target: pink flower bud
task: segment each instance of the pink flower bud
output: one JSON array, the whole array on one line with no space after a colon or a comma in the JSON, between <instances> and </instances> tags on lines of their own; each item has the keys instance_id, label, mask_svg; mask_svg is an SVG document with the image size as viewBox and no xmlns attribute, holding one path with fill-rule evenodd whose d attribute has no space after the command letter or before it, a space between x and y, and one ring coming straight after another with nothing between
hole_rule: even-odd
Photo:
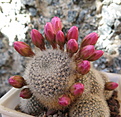
<instances>
[{"instance_id":1,"label":"pink flower bud","mask_svg":"<svg viewBox=\"0 0 121 117\"><path fill-rule=\"evenodd\" d=\"M27 44L23 42L17 41L15 41L13 45L16 51L23 56L28 57L34 56L35 55L30 46Z\"/></svg>"},{"instance_id":2,"label":"pink flower bud","mask_svg":"<svg viewBox=\"0 0 121 117\"><path fill-rule=\"evenodd\" d=\"M51 22L54 30L55 35L59 30L63 29L62 28L62 23L60 19L61 18L56 17L52 18Z\"/></svg>"},{"instance_id":3,"label":"pink flower bud","mask_svg":"<svg viewBox=\"0 0 121 117\"><path fill-rule=\"evenodd\" d=\"M26 85L24 78L18 75L14 76L13 76L8 79L9 84L16 88L21 88Z\"/></svg>"},{"instance_id":4,"label":"pink flower bud","mask_svg":"<svg viewBox=\"0 0 121 117\"><path fill-rule=\"evenodd\" d=\"M76 40L74 39L70 39L67 43L67 50L69 53L73 53L72 54L77 52L78 48L78 44Z\"/></svg>"},{"instance_id":5,"label":"pink flower bud","mask_svg":"<svg viewBox=\"0 0 121 117\"><path fill-rule=\"evenodd\" d=\"M85 46L82 48L81 49L79 52L79 58L84 59L84 60L90 58L88 57L92 56L95 50L94 46L92 45L89 45Z\"/></svg>"},{"instance_id":6,"label":"pink flower bud","mask_svg":"<svg viewBox=\"0 0 121 117\"><path fill-rule=\"evenodd\" d=\"M29 88L26 88L22 89L20 93L20 97L21 97L25 99L29 99L32 95L32 94Z\"/></svg>"},{"instance_id":7,"label":"pink flower bud","mask_svg":"<svg viewBox=\"0 0 121 117\"><path fill-rule=\"evenodd\" d=\"M59 97L58 102L61 106L68 106L69 105L71 101L69 97L65 95L61 95L63 96Z\"/></svg>"},{"instance_id":8,"label":"pink flower bud","mask_svg":"<svg viewBox=\"0 0 121 117\"><path fill-rule=\"evenodd\" d=\"M107 90L111 91L117 88L118 86L118 84L114 82L107 82L105 85L105 90Z\"/></svg>"},{"instance_id":9,"label":"pink flower bud","mask_svg":"<svg viewBox=\"0 0 121 117\"><path fill-rule=\"evenodd\" d=\"M55 37L54 30L52 26L51 22L47 22L44 28L44 31L46 39L48 40L54 49L57 48L55 41Z\"/></svg>"},{"instance_id":10,"label":"pink flower bud","mask_svg":"<svg viewBox=\"0 0 121 117\"><path fill-rule=\"evenodd\" d=\"M104 53L102 50L95 50L93 54L91 54L93 55L89 57L88 60L90 61L94 61L100 58Z\"/></svg>"},{"instance_id":11,"label":"pink flower bud","mask_svg":"<svg viewBox=\"0 0 121 117\"><path fill-rule=\"evenodd\" d=\"M83 61L77 64L77 69L78 73L83 74L81 75L87 74L90 70L90 66L91 68L90 62L86 60Z\"/></svg>"},{"instance_id":12,"label":"pink flower bud","mask_svg":"<svg viewBox=\"0 0 121 117\"><path fill-rule=\"evenodd\" d=\"M70 28L67 33L67 40L74 39L77 41L78 39L78 27L74 26Z\"/></svg>"},{"instance_id":13,"label":"pink flower bud","mask_svg":"<svg viewBox=\"0 0 121 117\"><path fill-rule=\"evenodd\" d=\"M71 93L76 96L81 95L82 95L82 94L84 90L84 85L81 83L76 83L73 85L72 86L70 90Z\"/></svg>"},{"instance_id":14,"label":"pink flower bud","mask_svg":"<svg viewBox=\"0 0 121 117\"><path fill-rule=\"evenodd\" d=\"M59 46L63 47L65 43L65 38L64 34L61 30L57 32L56 37L56 42Z\"/></svg>"},{"instance_id":15,"label":"pink flower bud","mask_svg":"<svg viewBox=\"0 0 121 117\"><path fill-rule=\"evenodd\" d=\"M54 42L55 40L55 36L53 28L51 22L47 22L44 28L44 32L46 37L49 42Z\"/></svg>"},{"instance_id":16,"label":"pink flower bud","mask_svg":"<svg viewBox=\"0 0 121 117\"><path fill-rule=\"evenodd\" d=\"M44 39L44 38L41 33L37 30L36 29L32 29L30 33L32 41L34 45L42 50L45 50Z\"/></svg>"},{"instance_id":17,"label":"pink flower bud","mask_svg":"<svg viewBox=\"0 0 121 117\"><path fill-rule=\"evenodd\" d=\"M83 47L87 45L95 45L99 37L97 33L93 32L89 34L82 40L81 47Z\"/></svg>"}]
</instances>

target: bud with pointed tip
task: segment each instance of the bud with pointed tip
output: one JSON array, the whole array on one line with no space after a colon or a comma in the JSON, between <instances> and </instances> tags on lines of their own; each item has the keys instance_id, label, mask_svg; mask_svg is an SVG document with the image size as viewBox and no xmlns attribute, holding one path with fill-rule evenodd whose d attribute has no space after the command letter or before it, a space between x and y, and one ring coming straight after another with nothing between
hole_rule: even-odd
<instances>
[{"instance_id":1,"label":"bud with pointed tip","mask_svg":"<svg viewBox=\"0 0 121 117\"><path fill-rule=\"evenodd\" d=\"M55 37L54 30L52 26L51 22L47 22L45 26L44 27L44 31L46 39L48 40L54 49L57 48L55 42Z\"/></svg>"},{"instance_id":2,"label":"bud with pointed tip","mask_svg":"<svg viewBox=\"0 0 121 117\"><path fill-rule=\"evenodd\" d=\"M105 85L105 90L107 90L111 91L117 88L118 86L119 85L115 82L107 82Z\"/></svg>"},{"instance_id":3,"label":"bud with pointed tip","mask_svg":"<svg viewBox=\"0 0 121 117\"><path fill-rule=\"evenodd\" d=\"M75 84L71 86L70 91L73 95L77 96L82 95L82 94L84 90L84 85L81 83L75 83Z\"/></svg>"},{"instance_id":4,"label":"bud with pointed tip","mask_svg":"<svg viewBox=\"0 0 121 117\"><path fill-rule=\"evenodd\" d=\"M59 97L58 100L59 105L64 106L68 106L71 102L70 98L68 96L64 95L63 95Z\"/></svg>"},{"instance_id":5,"label":"bud with pointed tip","mask_svg":"<svg viewBox=\"0 0 121 117\"><path fill-rule=\"evenodd\" d=\"M61 30L57 32L56 37L56 42L62 49L65 43L65 38L64 34Z\"/></svg>"},{"instance_id":6,"label":"bud with pointed tip","mask_svg":"<svg viewBox=\"0 0 121 117\"><path fill-rule=\"evenodd\" d=\"M74 39L77 41L78 39L78 27L74 26L73 26L68 30L67 35L67 40Z\"/></svg>"},{"instance_id":7,"label":"bud with pointed tip","mask_svg":"<svg viewBox=\"0 0 121 117\"><path fill-rule=\"evenodd\" d=\"M24 42L19 41L15 41L13 45L16 51L21 55L26 57L30 57L35 55L30 46Z\"/></svg>"},{"instance_id":8,"label":"bud with pointed tip","mask_svg":"<svg viewBox=\"0 0 121 117\"><path fill-rule=\"evenodd\" d=\"M77 69L78 73L83 74L81 75L87 74L90 70L91 66L89 61L85 60L83 60L83 61L77 64Z\"/></svg>"},{"instance_id":9,"label":"bud with pointed tip","mask_svg":"<svg viewBox=\"0 0 121 117\"><path fill-rule=\"evenodd\" d=\"M77 52L78 48L78 44L76 40L74 39L70 39L67 43L67 50L69 53L73 53L72 54Z\"/></svg>"},{"instance_id":10,"label":"bud with pointed tip","mask_svg":"<svg viewBox=\"0 0 121 117\"><path fill-rule=\"evenodd\" d=\"M25 81L23 77L18 75L17 75L10 77L8 80L9 84L16 88L21 88L26 85Z\"/></svg>"},{"instance_id":11,"label":"bud with pointed tip","mask_svg":"<svg viewBox=\"0 0 121 117\"><path fill-rule=\"evenodd\" d=\"M32 95L32 94L29 88L26 88L22 89L20 93L20 97L21 97L25 99L29 99Z\"/></svg>"},{"instance_id":12,"label":"bud with pointed tip","mask_svg":"<svg viewBox=\"0 0 121 117\"><path fill-rule=\"evenodd\" d=\"M55 41L55 37L53 28L51 23L49 22L48 21L44 27L44 32L46 37L49 42L51 42Z\"/></svg>"},{"instance_id":13,"label":"bud with pointed tip","mask_svg":"<svg viewBox=\"0 0 121 117\"><path fill-rule=\"evenodd\" d=\"M32 29L30 33L32 41L34 45L42 50L45 50L44 38L41 33L37 30L36 29Z\"/></svg>"},{"instance_id":14,"label":"bud with pointed tip","mask_svg":"<svg viewBox=\"0 0 121 117\"><path fill-rule=\"evenodd\" d=\"M95 50L94 46L92 45L88 45L80 49L78 57L85 60L89 58L91 56L92 56Z\"/></svg>"},{"instance_id":15,"label":"bud with pointed tip","mask_svg":"<svg viewBox=\"0 0 121 117\"><path fill-rule=\"evenodd\" d=\"M59 30L63 29L62 28L62 23L60 19L60 18L55 16L56 17L52 18L51 22L54 30L55 35Z\"/></svg>"},{"instance_id":16,"label":"bud with pointed tip","mask_svg":"<svg viewBox=\"0 0 121 117\"><path fill-rule=\"evenodd\" d=\"M88 60L90 61L94 61L99 59L104 53L102 50L95 50L93 54L91 54L93 55L89 57Z\"/></svg>"},{"instance_id":17,"label":"bud with pointed tip","mask_svg":"<svg viewBox=\"0 0 121 117\"><path fill-rule=\"evenodd\" d=\"M89 34L85 37L84 38L82 41L81 46L82 47L86 46L87 45L95 45L99 37L97 33L93 32Z\"/></svg>"}]
</instances>

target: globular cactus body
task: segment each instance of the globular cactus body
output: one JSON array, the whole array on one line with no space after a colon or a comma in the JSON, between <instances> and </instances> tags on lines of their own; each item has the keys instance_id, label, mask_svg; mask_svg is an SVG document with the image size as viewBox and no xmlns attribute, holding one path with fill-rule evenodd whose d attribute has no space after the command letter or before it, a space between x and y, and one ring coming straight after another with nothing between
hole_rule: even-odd
<instances>
[{"instance_id":1,"label":"globular cactus body","mask_svg":"<svg viewBox=\"0 0 121 117\"><path fill-rule=\"evenodd\" d=\"M20 103L20 107L22 112L24 112L28 114L28 113L34 116L37 115L35 116L42 114L40 113L44 113L44 108L41 103L37 100L35 96L33 96L29 99L22 99L21 97Z\"/></svg>"},{"instance_id":2,"label":"globular cactus body","mask_svg":"<svg viewBox=\"0 0 121 117\"><path fill-rule=\"evenodd\" d=\"M45 28L44 26L45 38L48 40L52 47L51 49L47 49L44 42L44 38L37 30L33 29L31 32L31 37L34 45L38 47L41 51L37 52L33 52L30 47L26 44L22 42L15 42L14 47L21 55L27 57L32 57L28 64L25 71L24 79L20 83L25 84L20 87L25 86L30 89L27 93L23 93L23 88L21 92L23 98L26 97L31 99L21 100L20 106L22 111L26 113L31 114L35 116L43 117L43 115L49 116L48 112L57 112L54 117L60 117L58 116L66 117L69 113L69 117L110 117L110 112L106 100L110 98L112 94L112 89L114 89L119 85L115 84L109 84L109 80L107 76L103 73L95 70L91 65L90 61L96 60L103 55L103 51L95 49L94 45L96 44L98 37L99 37L97 33L92 33L85 37L79 47L77 42L78 38L78 27L74 26L68 30L66 37L61 30L62 29L62 25L59 18L54 17L51 22L46 23ZM19 86L19 82L17 82L17 86ZM12 83L10 84L13 86L15 85ZM47 108L44 111L43 108ZM32 94L33 95L29 95L29 93ZM66 110L69 110L65 113L65 112ZM66 47L63 45L66 44ZM62 112L59 114L57 113Z\"/></svg>"},{"instance_id":3,"label":"globular cactus body","mask_svg":"<svg viewBox=\"0 0 121 117\"><path fill-rule=\"evenodd\" d=\"M112 91L108 91L104 90L105 86L105 83L109 81L108 77L105 74L98 71L93 68L92 69L91 67L90 72L83 76L79 76L81 77L77 80L80 82L84 84L85 88L85 90L82 96L74 103L70 109L69 115L71 116L69 117L110 117L110 111L107 105L106 99L107 99L112 96Z\"/></svg>"},{"instance_id":4,"label":"globular cactus body","mask_svg":"<svg viewBox=\"0 0 121 117\"><path fill-rule=\"evenodd\" d=\"M110 112L108 107L106 103L107 102L103 100L105 99L99 97L99 96L91 94L86 94L88 95L82 95L82 98L81 96L70 109L69 115L71 116L69 117L110 117Z\"/></svg>"},{"instance_id":5,"label":"globular cactus body","mask_svg":"<svg viewBox=\"0 0 121 117\"><path fill-rule=\"evenodd\" d=\"M24 76L25 79L28 84L28 86L32 92L37 98L37 99L45 105L45 107L47 107L50 109L60 109L63 107L58 104L58 100L59 96L60 96L66 92L67 94L69 93L69 89L72 84L75 83L76 76L75 73L75 64L68 56L68 54L60 50L57 50L49 49L47 50L36 54L36 55L31 61L28 65Z\"/></svg>"}]
</instances>

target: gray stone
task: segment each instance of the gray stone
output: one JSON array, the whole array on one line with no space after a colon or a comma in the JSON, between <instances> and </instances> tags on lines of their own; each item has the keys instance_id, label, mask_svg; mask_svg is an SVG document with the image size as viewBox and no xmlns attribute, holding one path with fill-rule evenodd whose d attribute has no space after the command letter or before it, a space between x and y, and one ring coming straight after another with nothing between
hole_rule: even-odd
<instances>
[{"instance_id":1,"label":"gray stone","mask_svg":"<svg viewBox=\"0 0 121 117\"><path fill-rule=\"evenodd\" d=\"M111 46L109 46L108 49L109 50L107 50L110 55L116 55L117 53L116 49L117 51L117 47L114 45Z\"/></svg>"},{"instance_id":2,"label":"gray stone","mask_svg":"<svg viewBox=\"0 0 121 117\"><path fill-rule=\"evenodd\" d=\"M49 6L50 5L51 5L53 0L46 0Z\"/></svg>"},{"instance_id":3,"label":"gray stone","mask_svg":"<svg viewBox=\"0 0 121 117\"><path fill-rule=\"evenodd\" d=\"M68 21L71 22L75 22L78 15L78 12L73 10L72 11L68 11Z\"/></svg>"},{"instance_id":4,"label":"gray stone","mask_svg":"<svg viewBox=\"0 0 121 117\"><path fill-rule=\"evenodd\" d=\"M120 56L121 54L121 46L119 46L118 49Z\"/></svg>"},{"instance_id":5,"label":"gray stone","mask_svg":"<svg viewBox=\"0 0 121 117\"><path fill-rule=\"evenodd\" d=\"M5 70L0 70L0 74L2 75L7 73L7 71Z\"/></svg>"},{"instance_id":6,"label":"gray stone","mask_svg":"<svg viewBox=\"0 0 121 117\"><path fill-rule=\"evenodd\" d=\"M105 0L102 2L104 5L108 5L107 6L113 2L113 0Z\"/></svg>"},{"instance_id":7,"label":"gray stone","mask_svg":"<svg viewBox=\"0 0 121 117\"><path fill-rule=\"evenodd\" d=\"M109 13L112 14L115 19L119 19L120 16L121 18L121 6L114 3L113 3L109 5L108 10Z\"/></svg>"},{"instance_id":8,"label":"gray stone","mask_svg":"<svg viewBox=\"0 0 121 117\"><path fill-rule=\"evenodd\" d=\"M115 32L116 34L120 34L121 32L121 21L117 20L116 20L114 24Z\"/></svg>"},{"instance_id":9,"label":"gray stone","mask_svg":"<svg viewBox=\"0 0 121 117\"><path fill-rule=\"evenodd\" d=\"M22 5L21 0L11 0L11 3L2 3L0 4L1 8L0 13L0 31L8 37L9 39L10 44L12 45L13 42L15 37L17 36L20 41L21 39L25 38L25 33L27 29L27 26L26 29L24 24L26 23L26 24L30 21L30 17L28 12L26 11L28 10L25 11L25 5L23 8L23 3ZM24 12L20 12L23 11L24 11Z\"/></svg>"},{"instance_id":10,"label":"gray stone","mask_svg":"<svg viewBox=\"0 0 121 117\"><path fill-rule=\"evenodd\" d=\"M21 0L22 4L32 6L36 5L35 4L35 0Z\"/></svg>"},{"instance_id":11,"label":"gray stone","mask_svg":"<svg viewBox=\"0 0 121 117\"><path fill-rule=\"evenodd\" d=\"M114 17L110 16L111 17L107 18L105 16L104 21L108 26L112 27L114 25L114 21L115 21Z\"/></svg>"},{"instance_id":12,"label":"gray stone","mask_svg":"<svg viewBox=\"0 0 121 117\"><path fill-rule=\"evenodd\" d=\"M45 2L48 6L52 5L53 6L57 5L61 2L58 0L40 0L40 3Z\"/></svg>"},{"instance_id":13,"label":"gray stone","mask_svg":"<svg viewBox=\"0 0 121 117\"><path fill-rule=\"evenodd\" d=\"M0 54L6 51L7 49L8 51L9 46L9 42L8 38L4 37L2 38L0 38Z\"/></svg>"},{"instance_id":14,"label":"gray stone","mask_svg":"<svg viewBox=\"0 0 121 117\"><path fill-rule=\"evenodd\" d=\"M3 58L1 59L0 60L0 67L5 66L3 67L7 66L6 67L10 66L13 61L12 56L12 52L10 56L9 51L5 51L5 52L0 54L0 58Z\"/></svg>"},{"instance_id":15,"label":"gray stone","mask_svg":"<svg viewBox=\"0 0 121 117\"><path fill-rule=\"evenodd\" d=\"M108 7L107 6L103 6L102 9L102 18L100 22L100 25L105 25L112 26L114 22L114 17L112 13L110 13L110 11Z\"/></svg>"},{"instance_id":16,"label":"gray stone","mask_svg":"<svg viewBox=\"0 0 121 117\"><path fill-rule=\"evenodd\" d=\"M86 14L87 14L87 10L82 10L79 14L77 21L79 23L83 22Z\"/></svg>"},{"instance_id":17,"label":"gray stone","mask_svg":"<svg viewBox=\"0 0 121 117\"><path fill-rule=\"evenodd\" d=\"M34 8L29 8L30 15L32 16L36 16L37 10Z\"/></svg>"},{"instance_id":18,"label":"gray stone","mask_svg":"<svg viewBox=\"0 0 121 117\"><path fill-rule=\"evenodd\" d=\"M73 0L71 1L75 4L79 4L80 2L80 0Z\"/></svg>"},{"instance_id":19,"label":"gray stone","mask_svg":"<svg viewBox=\"0 0 121 117\"><path fill-rule=\"evenodd\" d=\"M1 4L2 2L5 3L10 3L12 1L10 0L0 0Z\"/></svg>"},{"instance_id":20,"label":"gray stone","mask_svg":"<svg viewBox=\"0 0 121 117\"><path fill-rule=\"evenodd\" d=\"M120 4L121 4L121 0L113 0L113 3Z\"/></svg>"},{"instance_id":21,"label":"gray stone","mask_svg":"<svg viewBox=\"0 0 121 117\"><path fill-rule=\"evenodd\" d=\"M109 26L105 24L105 25L100 26L98 29L100 35L109 35L111 32L111 27L109 27Z\"/></svg>"}]
</instances>

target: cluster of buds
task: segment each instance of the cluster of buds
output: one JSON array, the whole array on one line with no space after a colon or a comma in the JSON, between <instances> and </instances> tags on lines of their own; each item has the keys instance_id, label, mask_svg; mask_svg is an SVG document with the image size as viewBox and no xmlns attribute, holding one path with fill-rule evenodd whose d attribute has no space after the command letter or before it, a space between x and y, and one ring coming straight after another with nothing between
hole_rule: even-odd
<instances>
[{"instance_id":1,"label":"cluster of buds","mask_svg":"<svg viewBox=\"0 0 121 117\"><path fill-rule=\"evenodd\" d=\"M81 83L77 83L73 84L70 88L70 91L72 95L77 96L81 96L83 94L84 90L84 85ZM59 97L58 102L61 106L68 106L71 102L70 98L66 95L63 95Z\"/></svg>"},{"instance_id":2,"label":"cluster of buds","mask_svg":"<svg viewBox=\"0 0 121 117\"><path fill-rule=\"evenodd\" d=\"M8 80L9 84L15 88L21 88L27 85L26 82L22 76L17 75L10 77ZM32 95L31 90L30 92L29 88L26 88L22 89L20 93L20 97L25 98L23 99L27 99L31 97Z\"/></svg>"},{"instance_id":3,"label":"cluster of buds","mask_svg":"<svg viewBox=\"0 0 121 117\"><path fill-rule=\"evenodd\" d=\"M65 42L64 33L60 30L62 30L62 24L60 18L56 17L52 18L51 22L47 22L44 28L44 31L46 39L48 40L54 49L58 48L57 47L56 41L58 43L61 48L63 48L63 46Z\"/></svg>"},{"instance_id":4,"label":"cluster of buds","mask_svg":"<svg viewBox=\"0 0 121 117\"><path fill-rule=\"evenodd\" d=\"M89 34L85 37L84 38L81 43L79 49L78 42L78 27L74 26L71 27L68 31L66 37L62 31L62 23L60 19L61 18L55 17L49 22L48 21L44 27L44 30L45 38L49 41L53 48L53 49L57 49L58 47L58 45L61 50L64 50L64 46L66 43L66 50L69 54L70 58L71 57L75 56L73 57L76 59L74 60L79 62L77 65L77 71L82 74L84 75L84 74L88 73L88 72L90 68L90 62L87 61L94 61L98 59L102 56L104 52L101 50L96 50L94 46L96 43L99 37L97 33L93 32ZM22 56L29 57L34 56L35 54L32 50L29 45L23 42L17 41L15 42L14 43L14 47L18 53L22 55ZM45 44L44 41L44 37L38 30L34 29L32 29L32 30L30 33L31 38L34 45L42 50L46 50Z\"/></svg>"},{"instance_id":5,"label":"cluster of buds","mask_svg":"<svg viewBox=\"0 0 121 117\"><path fill-rule=\"evenodd\" d=\"M78 27L74 26L69 29L66 35L64 35L64 33L62 30L62 23L59 17L53 17L51 21L46 23L46 24L44 27L44 32L45 36L42 35L38 30L34 29L31 30L30 35L33 43L36 47L40 48L41 51L46 51L46 46L44 42L44 39L48 40L50 43L53 49L60 49L67 52L70 58L71 58L75 61L76 65L76 70L79 74L83 75L87 74L90 70L91 67L90 62L90 61L94 61L98 59L102 56L104 52L101 50L96 50L94 46L96 43L99 37L97 33L94 32L87 35L82 41L79 48L78 41ZM31 57L35 55L30 46L23 42L18 41L14 42L14 47L17 52L23 56L27 57ZM26 85L25 81L23 80L25 79L20 76L13 76L9 79L9 83L14 87L17 88L21 88ZM83 94L84 89L84 85L80 83L77 82L70 87L70 93L74 96L78 96ZM58 103L62 106L67 106L71 103L71 99L65 94L64 94L58 98ZM31 91L27 88L26 88L22 90L20 94L20 97L25 98L27 99L31 97L32 95ZM113 90L119 85L116 83L110 82L105 84L105 89L108 90ZM64 45L66 45L66 50L64 50Z\"/></svg>"}]
</instances>

